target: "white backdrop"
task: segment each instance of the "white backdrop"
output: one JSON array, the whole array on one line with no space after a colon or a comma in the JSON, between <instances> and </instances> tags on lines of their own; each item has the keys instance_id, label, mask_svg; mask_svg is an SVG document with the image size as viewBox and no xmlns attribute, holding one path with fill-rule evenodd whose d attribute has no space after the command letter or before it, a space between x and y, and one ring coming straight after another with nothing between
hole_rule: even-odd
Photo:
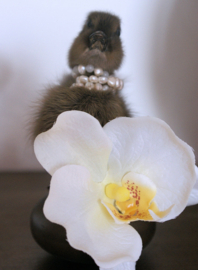
<instances>
[{"instance_id":1,"label":"white backdrop","mask_svg":"<svg viewBox=\"0 0 198 270\"><path fill-rule=\"evenodd\" d=\"M62 0L7 0L0 2L0 170L36 170L41 168L34 156L28 130L31 119L31 108L39 96L44 90L46 85L57 82L65 72L69 72L66 58L68 50L74 38L79 32L88 12L97 10L112 12L120 17L122 21L122 37L125 53L125 58L122 66L118 72L120 77L125 78L125 87L123 93L128 103L138 115L152 115L162 118L170 125L177 135L193 147L198 157L198 40L198 0L118 0L82 1L74 0L70 1Z\"/></svg>"}]
</instances>

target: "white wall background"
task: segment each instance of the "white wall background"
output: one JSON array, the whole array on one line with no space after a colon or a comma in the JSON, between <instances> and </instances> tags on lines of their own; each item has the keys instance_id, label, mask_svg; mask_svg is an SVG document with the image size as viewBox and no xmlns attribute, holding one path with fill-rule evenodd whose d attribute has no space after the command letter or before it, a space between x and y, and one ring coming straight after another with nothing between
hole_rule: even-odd
<instances>
[{"instance_id":1,"label":"white wall background","mask_svg":"<svg viewBox=\"0 0 198 270\"><path fill-rule=\"evenodd\" d=\"M69 48L74 38L79 32L88 12L96 10L112 12L119 16L122 20L122 37L126 56L122 66L118 72L120 76L126 79L124 94L131 107L139 115L150 115L162 118L169 124L179 137L183 139L195 149L195 153L198 157L198 29L198 0L114 0L86 1L74 0L70 1L62 0L7 0L0 2L0 170L36 170L41 168L34 156L28 130L31 119L31 108L47 84L56 82L66 72L70 71L67 65L66 56Z\"/></svg>"}]
</instances>

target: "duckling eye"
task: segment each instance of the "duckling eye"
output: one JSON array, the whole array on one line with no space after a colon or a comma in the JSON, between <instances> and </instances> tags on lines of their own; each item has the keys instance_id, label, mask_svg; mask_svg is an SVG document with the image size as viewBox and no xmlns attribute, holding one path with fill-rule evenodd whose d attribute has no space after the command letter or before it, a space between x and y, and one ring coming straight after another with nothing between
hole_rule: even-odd
<instances>
[{"instance_id":1,"label":"duckling eye","mask_svg":"<svg viewBox=\"0 0 198 270\"><path fill-rule=\"evenodd\" d=\"M90 18L87 23L87 26L88 28L92 28L94 26Z\"/></svg>"},{"instance_id":2,"label":"duckling eye","mask_svg":"<svg viewBox=\"0 0 198 270\"><path fill-rule=\"evenodd\" d=\"M121 32L120 28L118 28L115 33L117 36L120 36L120 32Z\"/></svg>"}]
</instances>

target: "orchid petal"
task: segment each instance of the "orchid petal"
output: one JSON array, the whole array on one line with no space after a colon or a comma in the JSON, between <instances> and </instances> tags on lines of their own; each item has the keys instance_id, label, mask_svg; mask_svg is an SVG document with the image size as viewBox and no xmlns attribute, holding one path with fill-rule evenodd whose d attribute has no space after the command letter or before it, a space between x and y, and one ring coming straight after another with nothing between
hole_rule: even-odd
<instances>
[{"instance_id":1,"label":"orchid petal","mask_svg":"<svg viewBox=\"0 0 198 270\"><path fill-rule=\"evenodd\" d=\"M135 270L136 263L134 262L125 262L123 263L118 265L112 268L108 268L109 269L107 270ZM107 268L100 268L100 270L104 270L107 269Z\"/></svg>"},{"instance_id":2,"label":"orchid petal","mask_svg":"<svg viewBox=\"0 0 198 270\"><path fill-rule=\"evenodd\" d=\"M195 182L195 158L192 149L184 142L177 137L167 124L159 119L150 117L140 117L138 118L118 118L108 123L104 126L104 130L113 143L113 147L109 161L109 172L110 178L114 180L114 182L119 182L123 175L131 171L142 174L151 179L156 186L157 190L155 201L160 211L164 211L172 206L173 206L169 214L159 221L164 221L174 218L182 212L186 205L192 188Z\"/></svg>"},{"instance_id":3,"label":"orchid petal","mask_svg":"<svg viewBox=\"0 0 198 270\"><path fill-rule=\"evenodd\" d=\"M193 205L198 204L198 167L196 166L195 165L196 177L196 181L195 185L194 185L189 197L187 206L189 206Z\"/></svg>"},{"instance_id":4,"label":"orchid petal","mask_svg":"<svg viewBox=\"0 0 198 270\"><path fill-rule=\"evenodd\" d=\"M155 202L153 201L148 211L149 211L150 214L154 221L159 221L159 222L163 219L161 218L165 218L169 213L173 207L174 205L171 206L167 209L163 211L159 211L159 210Z\"/></svg>"},{"instance_id":5,"label":"orchid petal","mask_svg":"<svg viewBox=\"0 0 198 270\"><path fill-rule=\"evenodd\" d=\"M67 165L57 170L52 177L49 195L44 206L44 214L50 221L61 225L65 227L67 231L67 237L70 245L76 249L81 250L89 254L95 261L97 265L103 268L110 268L122 263L130 261L136 262L140 255L142 247L142 242L140 237L136 230L127 224L117 225L113 220L99 200L104 189L102 184L93 182L88 171L85 167L74 165Z\"/></svg>"},{"instance_id":6,"label":"orchid petal","mask_svg":"<svg viewBox=\"0 0 198 270\"><path fill-rule=\"evenodd\" d=\"M34 149L38 160L45 169L52 175L59 168L65 165L70 164L82 165L88 168L94 181L99 182L103 180L107 171L107 165L112 145L110 141L97 120L87 113L78 111L68 111L59 115L55 124L51 129L38 135L34 144Z\"/></svg>"}]
</instances>

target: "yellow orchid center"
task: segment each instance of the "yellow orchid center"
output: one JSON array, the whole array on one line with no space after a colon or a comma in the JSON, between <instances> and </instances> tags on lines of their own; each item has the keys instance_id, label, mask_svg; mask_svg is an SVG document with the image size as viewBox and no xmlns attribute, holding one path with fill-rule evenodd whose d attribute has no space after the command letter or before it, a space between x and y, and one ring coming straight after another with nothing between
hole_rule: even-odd
<instances>
[{"instance_id":1,"label":"yellow orchid center","mask_svg":"<svg viewBox=\"0 0 198 270\"><path fill-rule=\"evenodd\" d=\"M122 221L128 222L137 220L141 220L152 221L153 219L149 211L150 210L159 217L161 218L168 214L171 210L172 206L167 209L168 210L163 211L159 211L158 207L154 201L154 198L156 194L156 188L154 184L146 176L134 173L127 173L122 180L122 186L116 185L118 184L112 183L106 185L105 190L105 195L114 202L110 203L105 203L106 205L111 211L116 218Z\"/></svg>"},{"instance_id":2,"label":"yellow orchid center","mask_svg":"<svg viewBox=\"0 0 198 270\"><path fill-rule=\"evenodd\" d=\"M130 199L130 193L128 189L122 186L118 186L117 184L112 183L107 185L106 185L105 189L105 193L108 198L113 199L120 202L123 202L129 199Z\"/></svg>"}]
</instances>

